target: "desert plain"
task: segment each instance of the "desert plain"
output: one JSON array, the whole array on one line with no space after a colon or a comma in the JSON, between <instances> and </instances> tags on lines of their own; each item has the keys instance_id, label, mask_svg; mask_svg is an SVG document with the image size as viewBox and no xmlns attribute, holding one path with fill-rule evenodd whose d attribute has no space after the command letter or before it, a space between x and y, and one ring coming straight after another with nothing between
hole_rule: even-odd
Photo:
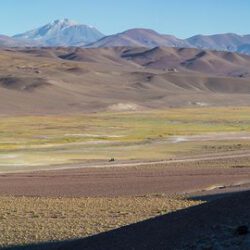
<instances>
[{"instance_id":1,"label":"desert plain","mask_svg":"<svg viewBox=\"0 0 250 250\"><path fill-rule=\"evenodd\" d=\"M155 229L159 222L159 236L165 234L157 249L193 249L204 249L209 246L224 249L247 249L249 238L237 238L234 233L238 226L249 224L246 215L249 193L236 194L249 189L250 185L250 80L249 73L250 57L230 52L219 52L188 49L156 48L151 49L122 47L101 49L60 48L22 49L1 49L0 54L0 213L0 247L10 249L63 249L69 249L71 240L82 239L82 243L72 243L75 249L81 249L86 242L85 249L107 249L113 245L113 249L135 249L150 249L150 240L143 245L135 238L130 243L118 246L111 236L115 235L129 241L123 234L123 230L133 235L133 229L142 232L141 226L148 223ZM180 229L196 213L198 228L203 222L209 226L193 238L192 245ZM204 237L216 222L216 212L218 216L215 238ZM171 226L176 238L179 232L182 243L171 239ZM173 223L163 226L159 221L165 216ZM224 218L220 211L214 211L218 206L231 216ZM101 248L92 244L94 240L102 242ZM60 242L56 245L46 246L45 242ZM192 235L191 227L187 227L187 235ZM203 210L207 212L207 218L202 218ZM235 193L234 201L230 197L231 193ZM235 206L227 205L238 200ZM150 238L150 230L144 233ZM241 204L242 213L237 212ZM227 234L221 227L227 227Z\"/></svg>"}]
</instances>

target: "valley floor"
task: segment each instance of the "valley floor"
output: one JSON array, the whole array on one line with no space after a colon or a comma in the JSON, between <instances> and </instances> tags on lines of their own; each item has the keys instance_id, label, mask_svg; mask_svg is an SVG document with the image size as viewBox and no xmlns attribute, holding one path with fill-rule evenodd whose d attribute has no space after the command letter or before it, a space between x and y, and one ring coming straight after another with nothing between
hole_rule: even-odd
<instances>
[{"instance_id":1,"label":"valley floor","mask_svg":"<svg viewBox=\"0 0 250 250\"><path fill-rule=\"evenodd\" d=\"M211 200L218 199L217 195L250 189L250 168L243 164L249 162L249 156L235 159L234 164L238 161L239 165L233 165L231 159L202 160L182 162L178 163L131 167L82 168L65 170L38 171L34 172L6 174L0 175L0 206L1 230L0 245L5 246L81 238L106 231L157 216L166 214L203 203L203 197L212 196Z\"/></svg>"},{"instance_id":2,"label":"valley floor","mask_svg":"<svg viewBox=\"0 0 250 250\"><path fill-rule=\"evenodd\" d=\"M199 204L206 202L204 209L209 214L206 207L222 199L225 195L250 189L250 128L249 107L239 108L217 108L173 109L158 111L112 113L108 112L75 116L31 116L1 117L0 150L0 246L11 248L16 245L82 238L119 228L122 226L146 220L151 218L158 223L161 217L171 218L183 213L184 218L192 209L200 211ZM201 238L205 245L209 245L213 239ZM175 242L169 237L169 244L177 244L178 235L175 235ZM203 249L199 241L195 249ZM176 230L184 226L179 221ZM137 228L136 223L127 228ZM184 247L186 242L182 235Z\"/></svg>"}]
</instances>

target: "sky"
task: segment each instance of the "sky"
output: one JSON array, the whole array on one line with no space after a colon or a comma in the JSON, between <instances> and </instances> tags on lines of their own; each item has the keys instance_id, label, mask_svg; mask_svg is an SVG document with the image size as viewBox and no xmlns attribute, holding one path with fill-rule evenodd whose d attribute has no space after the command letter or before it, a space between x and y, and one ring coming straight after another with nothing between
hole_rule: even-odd
<instances>
[{"instance_id":1,"label":"sky","mask_svg":"<svg viewBox=\"0 0 250 250\"><path fill-rule=\"evenodd\" d=\"M103 33L107 35L117 33L132 28L150 28L164 34L171 34L181 38L186 38L198 34L236 33L241 34L250 34L250 0L0 0L0 34L11 35L17 34L43 25L54 20L59 19L68 18L84 24L93 25Z\"/></svg>"}]
</instances>

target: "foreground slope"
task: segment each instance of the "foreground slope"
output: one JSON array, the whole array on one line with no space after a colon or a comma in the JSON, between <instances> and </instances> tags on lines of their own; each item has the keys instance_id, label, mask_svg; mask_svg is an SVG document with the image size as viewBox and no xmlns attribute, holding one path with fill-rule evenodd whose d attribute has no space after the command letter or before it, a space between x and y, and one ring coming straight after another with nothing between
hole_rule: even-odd
<instances>
[{"instance_id":1,"label":"foreground slope","mask_svg":"<svg viewBox=\"0 0 250 250\"><path fill-rule=\"evenodd\" d=\"M87 249L91 250L122 249L227 249L231 250L242 249L247 250L250 246L250 235L248 231L237 230L241 226L249 227L250 223L250 216L249 212L250 204L250 192L238 193L197 206L189 208L134 224L115 230L80 240L65 242L34 245L11 249L58 249L62 250L67 249Z\"/></svg>"},{"instance_id":2,"label":"foreground slope","mask_svg":"<svg viewBox=\"0 0 250 250\"><path fill-rule=\"evenodd\" d=\"M88 49L72 48L16 49L0 51L0 114L20 113L18 114L42 113L77 113L102 110L136 110L152 108L164 108L172 106L202 106L207 105L211 106L244 105L250 104L250 57L228 52L215 52L192 49L154 48L154 49L119 47L115 48Z\"/></svg>"}]
</instances>

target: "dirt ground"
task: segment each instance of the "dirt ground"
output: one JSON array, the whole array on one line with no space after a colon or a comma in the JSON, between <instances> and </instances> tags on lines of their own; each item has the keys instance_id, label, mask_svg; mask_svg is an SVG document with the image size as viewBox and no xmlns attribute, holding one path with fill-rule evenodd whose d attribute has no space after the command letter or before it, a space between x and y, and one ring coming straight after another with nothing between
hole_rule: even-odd
<instances>
[{"instance_id":1,"label":"dirt ground","mask_svg":"<svg viewBox=\"0 0 250 250\"><path fill-rule=\"evenodd\" d=\"M10 195L19 196L65 197L105 197L124 196L154 194L185 194L195 192L208 192L241 190L246 189L250 187L250 167L243 164L249 162L250 158L243 155L241 158L232 160L224 157L215 159L207 158L203 160L189 161L179 161L171 163L154 164L150 163L149 165L129 167L81 168L59 170L31 172L24 173L0 174L0 196Z\"/></svg>"},{"instance_id":2,"label":"dirt ground","mask_svg":"<svg viewBox=\"0 0 250 250\"><path fill-rule=\"evenodd\" d=\"M249 152L244 150L236 152L228 152L185 158L179 158L172 160L160 162L121 162L107 163L102 167L91 165L79 165L65 166L65 169L59 169L17 173L4 173L0 175L0 192L2 212L2 237L1 244L9 249L112 249L243 249L249 250L249 234L243 237L235 235L235 230L242 225L249 225L249 218L245 220L249 205L243 201L250 195L243 196L238 202L237 193L232 200L221 200L227 195L245 190L250 190L250 159ZM42 245L22 247L21 243L31 244L36 242ZM83 240L69 242L64 240L82 238ZM146 236L147 240L141 245L141 238ZM198 204L206 201L210 201L203 206ZM185 199L176 199L179 195ZM187 206L195 206L188 210ZM59 240L63 241L58 243L52 243ZM180 212L173 212L180 208ZM11 247L11 243L18 247ZM244 209L242 214L239 208ZM88 238L85 236L96 235ZM145 208L150 210L145 212ZM99 222L104 219L104 223Z\"/></svg>"},{"instance_id":3,"label":"dirt ground","mask_svg":"<svg viewBox=\"0 0 250 250\"><path fill-rule=\"evenodd\" d=\"M249 231L250 221L249 207L250 203L250 192L241 192L221 198L213 201L189 208L178 211L130 225L114 230L89 237L72 241L50 242L42 244L20 247L6 248L9 250L45 250L52 249L56 250L79 249L99 250L118 249L122 250L133 249L143 250L148 249L155 249L164 250L173 249L188 250L192 249L197 250L211 249L234 250L249 250L250 244L250 235Z\"/></svg>"}]
</instances>

